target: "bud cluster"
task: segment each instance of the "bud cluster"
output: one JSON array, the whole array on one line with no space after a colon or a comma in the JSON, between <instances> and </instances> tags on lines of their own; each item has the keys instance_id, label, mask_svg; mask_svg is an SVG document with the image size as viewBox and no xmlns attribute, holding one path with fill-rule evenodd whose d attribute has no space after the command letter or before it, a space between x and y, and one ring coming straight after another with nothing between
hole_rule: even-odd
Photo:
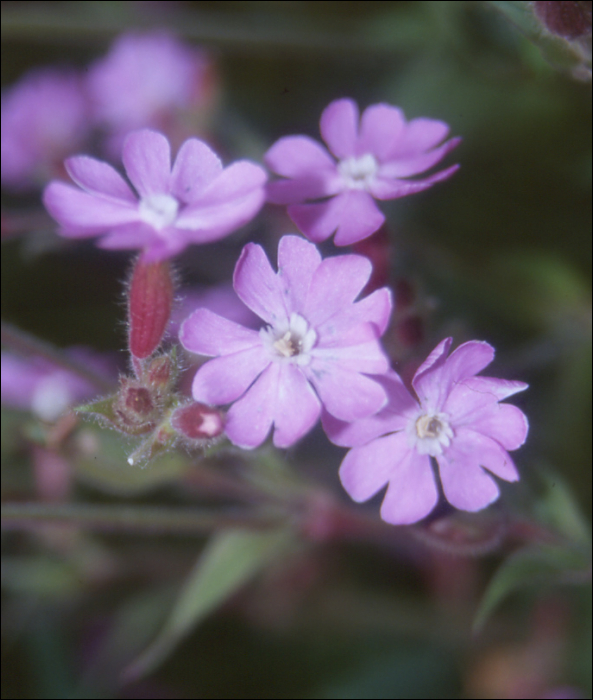
<instances>
[{"instance_id":1,"label":"bud cluster","mask_svg":"<svg viewBox=\"0 0 593 700\"><path fill-rule=\"evenodd\" d=\"M174 282L170 262L145 263L140 257L135 263L128 289L129 348L134 376L120 376L120 387L116 394L80 407L79 412L92 414L103 423L125 434L145 437L141 443L128 459L129 464L148 461L181 440L193 447L203 446L223 433L224 417L220 410L198 402L189 401L176 391L179 369L176 348L165 352L159 351L170 317L174 295Z\"/></svg>"}]
</instances>

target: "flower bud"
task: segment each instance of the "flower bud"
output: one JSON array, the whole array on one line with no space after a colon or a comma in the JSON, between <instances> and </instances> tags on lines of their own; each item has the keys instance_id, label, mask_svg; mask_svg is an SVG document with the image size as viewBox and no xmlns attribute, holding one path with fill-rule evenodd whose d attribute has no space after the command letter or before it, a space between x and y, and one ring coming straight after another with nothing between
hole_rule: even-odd
<instances>
[{"instance_id":1,"label":"flower bud","mask_svg":"<svg viewBox=\"0 0 593 700\"><path fill-rule=\"evenodd\" d=\"M581 1L535 1L534 6L535 14L544 25L550 33L572 40L591 33L592 23L592 3Z\"/></svg>"},{"instance_id":2,"label":"flower bud","mask_svg":"<svg viewBox=\"0 0 593 700\"><path fill-rule=\"evenodd\" d=\"M129 349L133 357L141 360L147 358L157 349L160 344L170 318L174 293L174 285L169 261L146 263L140 258L135 262L128 294L129 298L128 314L129 318Z\"/></svg>"},{"instance_id":3,"label":"flower bud","mask_svg":"<svg viewBox=\"0 0 593 700\"><path fill-rule=\"evenodd\" d=\"M121 386L114 403L114 412L119 424L120 429L131 434L137 434L146 432L154 428L156 420L160 413L160 409L155 403L150 391L140 383L132 379L122 378Z\"/></svg>"},{"instance_id":4,"label":"flower bud","mask_svg":"<svg viewBox=\"0 0 593 700\"><path fill-rule=\"evenodd\" d=\"M171 425L176 432L182 436L190 440L207 440L218 436L223 432L224 424L224 420L222 412L216 408L197 402L177 408L173 413L171 417Z\"/></svg>"}]
</instances>

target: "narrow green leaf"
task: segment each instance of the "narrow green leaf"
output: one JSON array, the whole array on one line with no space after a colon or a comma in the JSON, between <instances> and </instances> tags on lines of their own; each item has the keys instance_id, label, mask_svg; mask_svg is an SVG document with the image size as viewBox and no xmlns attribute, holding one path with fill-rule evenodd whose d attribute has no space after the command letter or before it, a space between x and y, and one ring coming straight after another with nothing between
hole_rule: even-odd
<instances>
[{"instance_id":1,"label":"narrow green leaf","mask_svg":"<svg viewBox=\"0 0 593 700\"><path fill-rule=\"evenodd\" d=\"M125 681L137 679L151 671L165 659L179 642L184 637L202 620L217 608L231 595L250 580L280 554L289 548L293 540L292 534L285 529L269 532L250 532L239 530L228 530L213 537L190 574L165 625L156 639L133 663L124 670Z\"/></svg>"},{"instance_id":2,"label":"narrow green leaf","mask_svg":"<svg viewBox=\"0 0 593 700\"><path fill-rule=\"evenodd\" d=\"M520 550L505 561L492 578L482 599L475 617L473 627L474 634L479 632L496 607L513 591L527 586L552 584L586 577L587 568L590 564L590 558L580 549L555 546L537 546Z\"/></svg>"}]
</instances>

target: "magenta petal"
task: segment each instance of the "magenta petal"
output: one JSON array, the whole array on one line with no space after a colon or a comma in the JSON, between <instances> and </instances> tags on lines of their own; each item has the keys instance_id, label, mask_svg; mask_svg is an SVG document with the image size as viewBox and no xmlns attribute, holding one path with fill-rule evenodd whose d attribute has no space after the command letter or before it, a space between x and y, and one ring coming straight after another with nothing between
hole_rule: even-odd
<instances>
[{"instance_id":1,"label":"magenta petal","mask_svg":"<svg viewBox=\"0 0 593 700\"><path fill-rule=\"evenodd\" d=\"M105 229L127 223L138 221L139 217L136 205L121 201L102 199L60 182L53 181L47 186L43 195L43 203L52 217L64 227L64 235L68 236L70 228L72 237L82 237L95 235Z\"/></svg>"},{"instance_id":2,"label":"magenta petal","mask_svg":"<svg viewBox=\"0 0 593 700\"><path fill-rule=\"evenodd\" d=\"M128 177L142 198L157 194L168 194L170 190L170 147L166 137L155 131L145 129L130 133L123 144L122 158Z\"/></svg>"},{"instance_id":3,"label":"magenta petal","mask_svg":"<svg viewBox=\"0 0 593 700\"><path fill-rule=\"evenodd\" d=\"M205 355L217 355L234 353L261 345L261 340L258 332L247 328L216 314L205 308L199 308L182 323L179 335L180 342L188 350L195 353Z\"/></svg>"},{"instance_id":4,"label":"magenta petal","mask_svg":"<svg viewBox=\"0 0 593 700\"><path fill-rule=\"evenodd\" d=\"M462 416L461 405L470 400L469 395L470 391L474 396L473 401L476 401L475 396L482 394L482 401L501 401L519 392L526 390L530 386L526 383L514 380L508 380L488 377L477 376L464 379L462 383L456 386L452 389L449 401L458 396L456 392L468 392L459 398L455 398L456 404L455 412Z\"/></svg>"},{"instance_id":5,"label":"magenta petal","mask_svg":"<svg viewBox=\"0 0 593 700\"><path fill-rule=\"evenodd\" d=\"M401 109L387 104L376 104L368 107L363 113L361 118L360 137L358 142L356 155L360 156L366 153L370 153L377 157L380 162L384 162L389 153L395 146L405 126L405 119Z\"/></svg>"},{"instance_id":6,"label":"magenta petal","mask_svg":"<svg viewBox=\"0 0 593 700\"><path fill-rule=\"evenodd\" d=\"M436 146L444 140L449 132L449 126L445 123L441 121L425 118L417 118L410 121L406 126L399 140L394 144L394 148L389 155L389 159L394 159L402 157L413 156L426 151Z\"/></svg>"},{"instance_id":7,"label":"magenta petal","mask_svg":"<svg viewBox=\"0 0 593 700\"><path fill-rule=\"evenodd\" d=\"M324 259L318 267L312 279L306 304L303 310L306 318L315 326L320 325L342 310L347 310L360 293L370 277L372 266L369 260L363 256L353 255L343 255Z\"/></svg>"},{"instance_id":8,"label":"magenta petal","mask_svg":"<svg viewBox=\"0 0 593 700\"><path fill-rule=\"evenodd\" d=\"M334 172L324 175L320 173L310 174L297 179L283 180L268 183L266 187L266 198L270 203L283 205L300 203L308 200L319 199L334 195L340 192L343 188L341 177L334 168Z\"/></svg>"},{"instance_id":9,"label":"magenta petal","mask_svg":"<svg viewBox=\"0 0 593 700\"><path fill-rule=\"evenodd\" d=\"M340 200L341 194L323 202L307 204L296 204L290 205L287 209L288 214L299 230L309 238L313 242L318 243L325 240L331 236L337 228L340 222L341 208Z\"/></svg>"},{"instance_id":10,"label":"magenta petal","mask_svg":"<svg viewBox=\"0 0 593 700\"><path fill-rule=\"evenodd\" d=\"M318 420L321 409L321 403L300 369L292 364L282 364L280 368L280 374L274 412L274 423L275 427L273 441L276 446L282 448L288 447L309 432Z\"/></svg>"},{"instance_id":11,"label":"magenta petal","mask_svg":"<svg viewBox=\"0 0 593 700\"><path fill-rule=\"evenodd\" d=\"M528 422L526 417L520 409L510 404L500 404L490 397L480 403L474 402L472 412L470 400L465 406L460 399L460 391L455 387L444 406L444 411L452 417L453 428L466 427L498 441L506 450L515 450L525 442L528 430Z\"/></svg>"},{"instance_id":12,"label":"magenta petal","mask_svg":"<svg viewBox=\"0 0 593 700\"><path fill-rule=\"evenodd\" d=\"M459 169L459 165L454 165L448 168L423 179L417 180L407 180L391 179L384 177L381 171L375 181L370 185L369 189L374 198L381 200L387 200L399 198L420 192L426 190L436 183L447 179Z\"/></svg>"},{"instance_id":13,"label":"magenta petal","mask_svg":"<svg viewBox=\"0 0 593 700\"><path fill-rule=\"evenodd\" d=\"M316 141L306 136L290 136L279 139L265 154L263 160L270 170L284 177L293 178L299 178L303 176L313 177L320 172L329 174L335 172L336 168L335 162L324 147Z\"/></svg>"},{"instance_id":14,"label":"magenta petal","mask_svg":"<svg viewBox=\"0 0 593 700\"><path fill-rule=\"evenodd\" d=\"M245 305L266 322L274 325L287 319L288 315L283 302L281 285L268 260L262 248L258 244L249 243L244 248L236 265L233 278L233 285L236 292Z\"/></svg>"},{"instance_id":15,"label":"magenta petal","mask_svg":"<svg viewBox=\"0 0 593 700\"><path fill-rule=\"evenodd\" d=\"M451 139L439 147L427 152L398 158L382 164L379 173L380 177L385 178L401 178L413 176L426 171L431 168L439 162L452 150L460 143L461 139Z\"/></svg>"},{"instance_id":16,"label":"magenta petal","mask_svg":"<svg viewBox=\"0 0 593 700\"><path fill-rule=\"evenodd\" d=\"M171 175L171 193L181 202L190 203L199 197L207 186L219 176L223 169L220 159L205 143L192 137L184 142L178 153L174 163Z\"/></svg>"},{"instance_id":17,"label":"magenta petal","mask_svg":"<svg viewBox=\"0 0 593 700\"><path fill-rule=\"evenodd\" d=\"M468 471L479 466L485 468L500 478L510 482L517 481L519 477L515 464L506 450L497 441L470 428L465 427L456 430L455 440L449 448L444 453L445 458L455 467L466 462Z\"/></svg>"},{"instance_id":18,"label":"magenta petal","mask_svg":"<svg viewBox=\"0 0 593 700\"><path fill-rule=\"evenodd\" d=\"M74 182L86 192L104 197L109 197L136 205L138 200L128 185L118 172L108 164L87 156L76 156L68 159L64 163L67 171Z\"/></svg>"},{"instance_id":19,"label":"magenta petal","mask_svg":"<svg viewBox=\"0 0 593 700\"><path fill-rule=\"evenodd\" d=\"M358 136L359 111L356 103L350 99L341 99L333 102L324 109L320 121L320 131L323 138L332 153L340 159L355 155L356 144Z\"/></svg>"},{"instance_id":20,"label":"magenta petal","mask_svg":"<svg viewBox=\"0 0 593 700\"><path fill-rule=\"evenodd\" d=\"M297 236L287 235L281 238L278 248L278 279L283 288L283 294L286 300L287 313L300 312L304 308L312 279L322 260L316 246Z\"/></svg>"},{"instance_id":21,"label":"magenta petal","mask_svg":"<svg viewBox=\"0 0 593 700\"><path fill-rule=\"evenodd\" d=\"M264 371L243 397L234 403L228 411L225 430L230 440L236 445L245 449L252 449L260 445L266 438L272 425L275 401L269 398L277 396L281 363L271 363Z\"/></svg>"},{"instance_id":22,"label":"magenta petal","mask_svg":"<svg viewBox=\"0 0 593 700\"><path fill-rule=\"evenodd\" d=\"M228 355L216 358L207 362L199 368L194 378L192 386L192 395L195 400L217 405L230 403L243 395L259 374L270 364L270 360L261 346L259 346Z\"/></svg>"},{"instance_id":23,"label":"magenta petal","mask_svg":"<svg viewBox=\"0 0 593 700\"><path fill-rule=\"evenodd\" d=\"M388 324L391 310L391 292L386 288L382 288L362 300L351 305L344 310L334 315L324 323L317 325L318 341L318 347L328 347L359 344L367 334L366 330L370 328L374 329L372 336L378 339L384 332Z\"/></svg>"},{"instance_id":24,"label":"magenta petal","mask_svg":"<svg viewBox=\"0 0 593 700\"><path fill-rule=\"evenodd\" d=\"M335 245L340 246L350 245L369 236L381 227L386 218L378 208L370 194L360 190L350 190L338 196L341 207L339 225L334 240Z\"/></svg>"},{"instance_id":25,"label":"magenta petal","mask_svg":"<svg viewBox=\"0 0 593 700\"><path fill-rule=\"evenodd\" d=\"M246 160L234 162L222 171L215 180L213 180L205 190L193 204L202 208L222 206L236 199L240 199L255 192L261 193L261 203L263 204L265 193L263 187L267 179L267 174L261 166Z\"/></svg>"},{"instance_id":26,"label":"magenta petal","mask_svg":"<svg viewBox=\"0 0 593 700\"><path fill-rule=\"evenodd\" d=\"M413 387L421 401L427 409L432 409L440 411L448 393L448 387L441 387L439 381L442 375L442 370L447 359L448 352L452 343L452 338L449 337L440 342L416 372L412 382Z\"/></svg>"},{"instance_id":27,"label":"magenta petal","mask_svg":"<svg viewBox=\"0 0 593 700\"><path fill-rule=\"evenodd\" d=\"M310 365L305 368L305 374L317 391L326 409L337 418L346 421L352 421L372 415L381 409L387 402L385 390L376 382L362 374L343 369L335 364L323 363L314 358Z\"/></svg>"},{"instance_id":28,"label":"magenta petal","mask_svg":"<svg viewBox=\"0 0 593 700\"><path fill-rule=\"evenodd\" d=\"M381 517L384 521L394 525L406 525L414 523L424 518L432 511L438 500L438 492L428 456L418 454L415 450L407 449L407 438L404 433L400 433L383 439L392 441L390 447L392 451L392 467L388 487L381 508Z\"/></svg>"},{"instance_id":29,"label":"magenta petal","mask_svg":"<svg viewBox=\"0 0 593 700\"><path fill-rule=\"evenodd\" d=\"M381 374L386 372L390 367L389 361L383 352L380 345L375 338L371 342L364 343L342 347L321 348L317 347L312 352L313 357L322 362L337 362L342 369L361 372L368 374Z\"/></svg>"},{"instance_id":30,"label":"magenta petal","mask_svg":"<svg viewBox=\"0 0 593 700\"><path fill-rule=\"evenodd\" d=\"M394 435L374 440L366 445L354 448L349 451L342 462L339 471L340 480L345 490L355 502L364 502L373 496L389 482L394 462L397 456L393 448L399 444Z\"/></svg>"},{"instance_id":31,"label":"magenta petal","mask_svg":"<svg viewBox=\"0 0 593 700\"><path fill-rule=\"evenodd\" d=\"M516 480L516 471L509 457L505 464L501 454L496 452L497 444L476 433L472 435L471 431L463 430L445 452L437 458L442 485L445 496L450 503L457 508L473 512L482 509L498 498L499 490L494 480L480 465L483 461L489 461L492 471L503 469L505 473L515 475L512 480ZM498 446L499 451L503 449Z\"/></svg>"},{"instance_id":32,"label":"magenta petal","mask_svg":"<svg viewBox=\"0 0 593 700\"><path fill-rule=\"evenodd\" d=\"M105 233L97 242L97 246L103 249L113 250L136 249L134 248L146 249L153 242L158 239L158 236L152 227L141 221L121 225Z\"/></svg>"}]
</instances>

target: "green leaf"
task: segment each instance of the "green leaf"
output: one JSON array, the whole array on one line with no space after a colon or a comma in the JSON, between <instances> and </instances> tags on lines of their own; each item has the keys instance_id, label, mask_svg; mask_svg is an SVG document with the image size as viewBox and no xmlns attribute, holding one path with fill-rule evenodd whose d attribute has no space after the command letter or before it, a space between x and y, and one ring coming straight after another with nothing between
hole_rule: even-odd
<instances>
[{"instance_id":1,"label":"green leaf","mask_svg":"<svg viewBox=\"0 0 593 700\"><path fill-rule=\"evenodd\" d=\"M151 671L165 659L179 642L200 622L210 613L217 609L224 601L291 546L294 536L288 531L284 529L270 532L250 532L239 530L228 530L213 537L188 578L167 621L156 640L125 670L123 675L126 681L134 680Z\"/></svg>"},{"instance_id":2,"label":"green leaf","mask_svg":"<svg viewBox=\"0 0 593 700\"><path fill-rule=\"evenodd\" d=\"M479 632L493 611L511 592L523 587L585 580L591 558L578 548L540 545L536 547L528 547L517 552L506 560L493 577L488 586L480 604L474 620L473 629L474 633Z\"/></svg>"}]
</instances>

